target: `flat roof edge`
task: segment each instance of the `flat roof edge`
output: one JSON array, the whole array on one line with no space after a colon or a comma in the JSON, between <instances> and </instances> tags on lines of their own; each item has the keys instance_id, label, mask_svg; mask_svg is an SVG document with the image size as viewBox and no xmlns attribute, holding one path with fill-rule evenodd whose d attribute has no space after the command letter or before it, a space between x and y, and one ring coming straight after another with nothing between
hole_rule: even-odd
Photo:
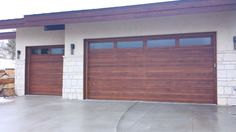
<instances>
[{"instance_id":1,"label":"flat roof edge","mask_svg":"<svg viewBox=\"0 0 236 132\"><path fill-rule=\"evenodd\" d=\"M22 18L18 19L14 19L2 20L0 22L0 29L11 29L21 27L24 25L24 19Z\"/></svg>"},{"instance_id":2,"label":"flat roof edge","mask_svg":"<svg viewBox=\"0 0 236 132\"><path fill-rule=\"evenodd\" d=\"M182 0L180 1L173 1L147 4L137 5L118 7L95 9L87 10L71 11L52 13L39 14L33 15L27 15L20 19L16 19L4 20L0 21L0 29L5 29L25 27L29 27L59 24L77 23L94 22L106 21L121 20L132 19L152 17L167 16L174 15L191 14L205 12L212 12L232 10L236 10L236 0Z\"/></svg>"},{"instance_id":3,"label":"flat roof edge","mask_svg":"<svg viewBox=\"0 0 236 132\"><path fill-rule=\"evenodd\" d=\"M11 39L15 39L16 37L16 32L6 32L4 33L0 33L0 40Z\"/></svg>"}]
</instances>

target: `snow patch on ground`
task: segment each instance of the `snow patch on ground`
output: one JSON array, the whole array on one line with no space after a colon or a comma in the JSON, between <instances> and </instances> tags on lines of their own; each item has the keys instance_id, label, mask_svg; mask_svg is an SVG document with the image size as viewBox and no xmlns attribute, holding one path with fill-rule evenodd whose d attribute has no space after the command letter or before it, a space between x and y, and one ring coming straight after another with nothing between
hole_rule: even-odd
<instances>
[{"instance_id":1,"label":"snow patch on ground","mask_svg":"<svg viewBox=\"0 0 236 132\"><path fill-rule=\"evenodd\" d=\"M9 99L1 97L0 98L0 104L2 104L14 102L14 100L13 99Z\"/></svg>"}]
</instances>

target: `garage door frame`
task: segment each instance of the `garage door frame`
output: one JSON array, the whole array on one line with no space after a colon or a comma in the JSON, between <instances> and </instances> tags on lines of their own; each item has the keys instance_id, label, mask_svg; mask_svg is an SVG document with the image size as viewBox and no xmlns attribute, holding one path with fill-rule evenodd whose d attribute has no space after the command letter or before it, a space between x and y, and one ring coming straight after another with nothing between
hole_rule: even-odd
<instances>
[{"instance_id":1,"label":"garage door frame","mask_svg":"<svg viewBox=\"0 0 236 132\"><path fill-rule=\"evenodd\" d=\"M200 32L198 33L187 33L177 34L159 35L141 36L127 37L123 37L105 38L96 38L84 39L84 94L83 98L85 99L89 99L88 94L88 77L87 79L88 71L88 57L89 49L88 47L89 43L94 42L101 42L115 40L120 40L124 41L129 40L140 40L154 38L162 38L175 37L173 38L180 37L178 38L185 37L198 37L207 36L211 36L213 43L213 47L214 59L213 57L214 63L214 82L213 80L214 86L214 104L217 104L217 62L217 57L216 59L217 53L216 54L217 48L217 37L216 39L217 33L215 32Z\"/></svg>"},{"instance_id":2,"label":"garage door frame","mask_svg":"<svg viewBox=\"0 0 236 132\"><path fill-rule=\"evenodd\" d=\"M26 57L25 62L25 93L26 95L30 95L31 94L30 91L30 78L29 80L30 76L30 71L29 73L30 69L30 63L31 49L34 48L46 48L44 47L50 48L54 48L63 47L64 49L64 45L62 44L58 44L60 45L49 45L33 46L27 46L25 49L26 53L25 54L25 59Z\"/></svg>"}]
</instances>

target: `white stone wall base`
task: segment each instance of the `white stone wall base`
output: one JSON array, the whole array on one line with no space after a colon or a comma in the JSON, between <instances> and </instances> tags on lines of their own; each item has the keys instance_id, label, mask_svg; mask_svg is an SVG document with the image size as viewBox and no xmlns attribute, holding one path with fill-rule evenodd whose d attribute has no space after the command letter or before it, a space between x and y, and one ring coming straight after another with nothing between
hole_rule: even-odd
<instances>
[{"instance_id":1,"label":"white stone wall base","mask_svg":"<svg viewBox=\"0 0 236 132\"><path fill-rule=\"evenodd\" d=\"M62 94L64 99L78 99L82 100L83 98L83 56L71 56L67 57L64 57L63 78L63 90Z\"/></svg>"},{"instance_id":2,"label":"white stone wall base","mask_svg":"<svg viewBox=\"0 0 236 132\"><path fill-rule=\"evenodd\" d=\"M236 51L221 51L223 52L218 52L217 57L217 81L218 105L236 105Z\"/></svg>"},{"instance_id":3,"label":"white stone wall base","mask_svg":"<svg viewBox=\"0 0 236 132\"><path fill-rule=\"evenodd\" d=\"M15 70L16 68L15 73L15 91L17 96L21 96L25 95L25 60L16 60L15 63Z\"/></svg>"}]
</instances>

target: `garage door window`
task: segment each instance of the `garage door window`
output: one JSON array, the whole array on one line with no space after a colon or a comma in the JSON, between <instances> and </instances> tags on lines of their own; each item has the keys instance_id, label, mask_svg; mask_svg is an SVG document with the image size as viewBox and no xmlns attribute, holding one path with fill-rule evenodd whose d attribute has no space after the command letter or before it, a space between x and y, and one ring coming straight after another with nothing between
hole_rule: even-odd
<instances>
[{"instance_id":1,"label":"garage door window","mask_svg":"<svg viewBox=\"0 0 236 132\"><path fill-rule=\"evenodd\" d=\"M199 46L210 45L211 43L211 38L209 37L203 37L201 38L181 38L179 41L180 46Z\"/></svg>"},{"instance_id":2,"label":"garage door window","mask_svg":"<svg viewBox=\"0 0 236 132\"><path fill-rule=\"evenodd\" d=\"M52 48L51 50L51 54L58 55L63 55L64 53L64 48Z\"/></svg>"},{"instance_id":3,"label":"garage door window","mask_svg":"<svg viewBox=\"0 0 236 132\"><path fill-rule=\"evenodd\" d=\"M42 55L47 54L49 54L49 49L45 48L43 48L42 50L41 48L41 53Z\"/></svg>"},{"instance_id":4,"label":"garage door window","mask_svg":"<svg viewBox=\"0 0 236 132\"><path fill-rule=\"evenodd\" d=\"M49 49L47 48L44 48L40 49L32 49L32 54L37 55L44 55L49 54Z\"/></svg>"},{"instance_id":5,"label":"garage door window","mask_svg":"<svg viewBox=\"0 0 236 132\"><path fill-rule=\"evenodd\" d=\"M147 40L147 47L150 48L162 48L171 47L175 47L176 43L175 39L159 39L157 40Z\"/></svg>"},{"instance_id":6,"label":"garage door window","mask_svg":"<svg viewBox=\"0 0 236 132\"><path fill-rule=\"evenodd\" d=\"M113 42L100 42L96 43L90 43L90 49L110 49L114 47L113 44L114 46Z\"/></svg>"},{"instance_id":7,"label":"garage door window","mask_svg":"<svg viewBox=\"0 0 236 132\"><path fill-rule=\"evenodd\" d=\"M117 42L117 48L143 48L143 41L128 41L126 42Z\"/></svg>"},{"instance_id":8,"label":"garage door window","mask_svg":"<svg viewBox=\"0 0 236 132\"><path fill-rule=\"evenodd\" d=\"M31 49L31 54L34 55L63 55L64 53L64 48L60 47L56 47L54 48L37 48Z\"/></svg>"},{"instance_id":9,"label":"garage door window","mask_svg":"<svg viewBox=\"0 0 236 132\"><path fill-rule=\"evenodd\" d=\"M32 49L32 51L31 51L33 55L37 55L41 54L41 50L39 49Z\"/></svg>"}]
</instances>

